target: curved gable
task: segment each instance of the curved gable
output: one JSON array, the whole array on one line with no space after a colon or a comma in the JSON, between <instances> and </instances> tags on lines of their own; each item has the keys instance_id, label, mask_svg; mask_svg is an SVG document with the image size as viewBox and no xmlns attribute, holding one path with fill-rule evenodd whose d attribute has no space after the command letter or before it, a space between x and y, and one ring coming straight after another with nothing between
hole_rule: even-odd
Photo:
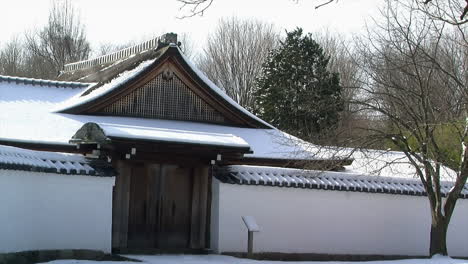
<instances>
[{"instance_id":1,"label":"curved gable","mask_svg":"<svg viewBox=\"0 0 468 264\"><path fill-rule=\"evenodd\" d=\"M101 82L91 88L58 112L66 113L137 117L214 123L218 124L257 128L271 128L271 126L244 109L221 92L199 72L186 59L176 45L171 45L157 51L150 51L138 61L127 67L125 71L120 71L112 76L109 81L105 83Z\"/></svg>"}]
</instances>

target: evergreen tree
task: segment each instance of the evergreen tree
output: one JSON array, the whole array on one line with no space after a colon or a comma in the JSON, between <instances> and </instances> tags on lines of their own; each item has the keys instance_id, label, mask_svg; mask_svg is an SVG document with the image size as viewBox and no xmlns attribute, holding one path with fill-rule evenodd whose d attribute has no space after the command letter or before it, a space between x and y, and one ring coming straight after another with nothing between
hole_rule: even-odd
<instances>
[{"instance_id":1,"label":"evergreen tree","mask_svg":"<svg viewBox=\"0 0 468 264\"><path fill-rule=\"evenodd\" d=\"M272 51L263 66L261 76L257 81L256 99L257 103L256 113L265 120L278 128L301 138L311 140L315 139L326 131L333 130L339 119L339 114L343 107L343 101L341 97L341 87L339 83L339 77L337 73L331 73L326 69L329 60L318 43L313 40L311 34L303 35L301 27L291 32L287 32L286 40L280 42L280 47Z\"/></svg>"}]
</instances>

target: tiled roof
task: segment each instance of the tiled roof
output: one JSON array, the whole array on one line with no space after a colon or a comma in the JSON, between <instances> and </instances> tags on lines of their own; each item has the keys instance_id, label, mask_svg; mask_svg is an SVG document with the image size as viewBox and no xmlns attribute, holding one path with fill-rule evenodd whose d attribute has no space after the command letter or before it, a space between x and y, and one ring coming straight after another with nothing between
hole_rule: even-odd
<instances>
[{"instance_id":1,"label":"tiled roof","mask_svg":"<svg viewBox=\"0 0 468 264\"><path fill-rule=\"evenodd\" d=\"M18 77L6 76L0 75L0 82L14 83L19 84L29 84L33 85L54 87L73 88L84 88L89 86L92 84L88 83L71 82L59 81L47 80L30 78Z\"/></svg>"},{"instance_id":2,"label":"tiled roof","mask_svg":"<svg viewBox=\"0 0 468 264\"><path fill-rule=\"evenodd\" d=\"M216 176L221 182L234 184L274 186L282 187L344 191L359 192L397 194L404 195L425 196L426 193L422 184L418 179L408 179L361 175L343 172L332 172L310 171L304 170L254 166L237 165L231 166L219 167ZM442 182L442 193L445 196L454 184L448 182ZM468 198L468 189L466 185L461 194L461 198Z\"/></svg>"},{"instance_id":3,"label":"tiled roof","mask_svg":"<svg viewBox=\"0 0 468 264\"><path fill-rule=\"evenodd\" d=\"M110 165L104 162L100 161L89 160L80 155L28 150L19 148L0 145L0 169L7 170L20 170L27 171L44 172L62 174L84 175L99 176L114 176L115 172Z\"/></svg>"},{"instance_id":4,"label":"tiled roof","mask_svg":"<svg viewBox=\"0 0 468 264\"><path fill-rule=\"evenodd\" d=\"M160 36L136 45L120 50L95 58L83 61L71 63L64 65L64 72L67 72L90 68L124 59L141 52L152 49L157 49L158 47L172 43L177 44L177 34L173 33L167 33Z\"/></svg>"}]
</instances>

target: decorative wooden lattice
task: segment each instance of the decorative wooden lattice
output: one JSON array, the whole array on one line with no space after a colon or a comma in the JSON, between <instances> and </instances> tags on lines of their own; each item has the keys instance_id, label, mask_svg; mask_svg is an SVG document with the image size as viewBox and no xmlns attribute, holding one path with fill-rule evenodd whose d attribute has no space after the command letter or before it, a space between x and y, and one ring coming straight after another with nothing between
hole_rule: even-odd
<instances>
[{"instance_id":1,"label":"decorative wooden lattice","mask_svg":"<svg viewBox=\"0 0 468 264\"><path fill-rule=\"evenodd\" d=\"M222 115L199 97L185 84L174 74L167 75L167 73L162 73L146 84L99 111L101 114L110 115L138 117L164 119L192 121L197 121L215 123L224 123L225 119Z\"/></svg>"}]
</instances>

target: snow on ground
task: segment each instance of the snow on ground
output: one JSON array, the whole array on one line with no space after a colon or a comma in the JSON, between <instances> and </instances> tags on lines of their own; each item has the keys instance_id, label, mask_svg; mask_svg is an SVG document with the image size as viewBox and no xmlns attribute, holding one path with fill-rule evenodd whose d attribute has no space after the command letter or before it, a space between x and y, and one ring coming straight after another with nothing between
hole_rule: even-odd
<instances>
[{"instance_id":1,"label":"snow on ground","mask_svg":"<svg viewBox=\"0 0 468 264\"><path fill-rule=\"evenodd\" d=\"M355 264L359 262L333 262L317 261L297 262L275 261L259 261L219 255L139 255L141 256L133 255L128 255L129 258L141 260L139 263L156 264L274 264L281 263L316 264ZM374 261L364 262L367 264L468 264L468 260L461 260L440 256L436 256L431 259L411 259L387 261ZM112 264L119 264L117 263L126 264L133 262L103 261L105 262L78 260L57 260L46 263L51 264Z\"/></svg>"}]
</instances>

